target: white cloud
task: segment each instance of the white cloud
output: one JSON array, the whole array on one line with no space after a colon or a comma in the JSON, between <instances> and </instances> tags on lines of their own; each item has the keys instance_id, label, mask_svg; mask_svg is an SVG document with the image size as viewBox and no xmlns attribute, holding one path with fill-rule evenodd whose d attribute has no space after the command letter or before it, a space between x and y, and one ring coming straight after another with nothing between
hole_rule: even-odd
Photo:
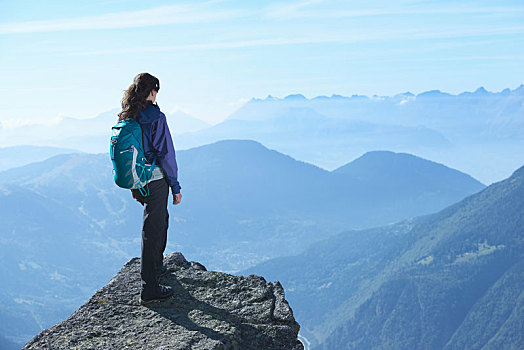
<instances>
[{"instance_id":1,"label":"white cloud","mask_svg":"<svg viewBox=\"0 0 524 350\"><path fill-rule=\"evenodd\" d=\"M210 0L203 3L188 3L156 7L148 9L62 19L5 23L0 23L0 34L8 34L84 30L118 29L189 23L206 23L227 20L236 18L257 17L262 16L266 18L284 20L301 18L306 19L323 19L380 16L411 15L481 14L490 15L504 14L511 15L524 13L524 7L482 7L454 6L431 6L415 7L373 8L368 7L352 8L341 6L337 9L327 8L330 1L322 0L304 0L290 3L282 2L258 9L222 9L213 5L220 4L224 0Z\"/></svg>"},{"instance_id":2,"label":"white cloud","mask_svg":"<svg viewBox=\"0 0 524 350\"><path fill-rule=\"evenodd\" d=\"M145 46L106 50L62 52L53 53L58 56L67 55L103 55L137 53L148 52L162 52L196 50L214 50L269 46L308 44L331 43L352 43L377 41L439 39L444 39L482 37L493 35L514 34L520 34L524 33L524 26L510 26L506 27L493 27L495 28L477 27L451 28L447 30L433 27L391 30L386 33L380 32L369 32L363 33L357 30L334 34L326 33L321 33L317 35L308 35L288 37L284 36L280 37L222 42L212 42L191 44L152 46Z\"/></svg>"},{"instance_id":3,"label":"white cloud","mask_svg":"<svg viewBox=\"0 0 524 350\"><path fill-rule=\"evenodd\" d=\"M301 37L287 38L283 37L277 38L271 38L222 42L202 43L182 45L147 46L120 49L89 51L65 53L71 55L93 55L116 54L147 52L179 51L192 50L204 50L227 49L264 46L284 45L295 44L302 44L324 42L330 42L347 41L351 39L347 36L341 37L334 37L326 34L325 36L313 37ZM360 39L355 37L351 41Z\"/></svg>"},{"instance_id":4,"label":"white cloud","mask_svg":"<svg viewBox=\"0 0 524 350\"><path fill-rule=\"evenodd\" d=\"M324 2L324 0L308 0L304 1L300 1L291 3L281 3L268 6L266 10L266 16L272 18L292 18L301 17L302 13L300 12L302 8L309 7L312 5L318 4Z\"/></svg>"},{"instance_id":5,"label":"white cloud","mask_svg":"<svg viewBox=\"0 0 524 350\"><path fill-rule=\"evenodd\" d=\"M218 2L216 1L211 1L201 4L181 4L157 7L143 10L113 13L73 18L52 20L31 21L8 23L0 23L0 34L7 34L82 30L112 29L116 29L153 26L171 24L210 22L229 19L245 16L247 13L243 10L227 10L213 9L206 6Z\"/></svg>"},{"instance_id":6,"label":"white cloud","mask_svg":"<svg viewBox=\"0 0 524 350\"><path fill-rule=\"evenodd\" d=\"M288 19L323 19L361 17L380 16L413 15L448 15L471 14L486 14L490 15L503 14L514 14L524 12L524 7L478 7L456 6L447 7L443 6L435 7L426 6L422 7L409 7L379 8L344 9L345 8L331 9L311 9L309 5L313 5L323 2L323 0L310 0L289 4L279 4L268 7L265 15L267 18L287 20Z\"/></svg>"},{"instance_id":7,"label":"white cloud","mask_svg":"<svg viewBox=\"0 0 524 350\"><path fill-rule=\"evenodd\" d=\"M469 56L463 56L441 57L435 57L415 58L411 58L405 59L412 62L440 61L438 62L445 61L478 61L482 60L487 61L494 61L507 60L511 61L524 60L524 56L520 55L494 55L478 56L473 55Z\"/></svg>"}]
</instances>

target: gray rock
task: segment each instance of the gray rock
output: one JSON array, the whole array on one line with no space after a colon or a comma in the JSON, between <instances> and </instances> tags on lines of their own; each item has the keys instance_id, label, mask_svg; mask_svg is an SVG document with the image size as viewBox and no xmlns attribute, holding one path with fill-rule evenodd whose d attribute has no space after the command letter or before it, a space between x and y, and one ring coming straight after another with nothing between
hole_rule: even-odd
<instances>
[{"instance_id":1,"label":"gray rock","mask_svg":"<svg viewBox=\"0 0 524 350\"><path fill-rule=\"evenodd\" d=\"M40 333L27 344L23 349L224 349L275 349L298 350L304 347L297 338L300 326L294 319L292 311L284 297L284 290L278 281L270 283L260 276L237 276L215 271L207 271L204 266L196 262L188 262L181 253L175 252L165 257L169 274L163 277L161 283L173 286L174 296L164 301L159 301L143 306L139 305L140 275L140 258L135 258L129 261L106 286L99 290L82 306L66 320Z\"/></svg>"}]
</instances>

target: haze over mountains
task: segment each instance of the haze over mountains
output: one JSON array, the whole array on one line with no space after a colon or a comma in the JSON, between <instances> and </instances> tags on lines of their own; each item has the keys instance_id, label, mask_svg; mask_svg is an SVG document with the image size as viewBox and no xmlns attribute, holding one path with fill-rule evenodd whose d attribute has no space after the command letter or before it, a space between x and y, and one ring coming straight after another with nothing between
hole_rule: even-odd
<instances>
[{"instance_id":1,"label":"haze over mountains","mask_svg":"<svg viewBox=\"0 0 524 350\"><path fill-rule=\"evenodd\" d=\"M520 349L524 344L524 241L524 166L506 180L495 184L438 213L386 226L360 231L347 231L318 243L299 255L273 259L246 270L243 274L256 273L282 282L301 328L301 333L312 345L312 349Z\"/></svg>"},{"instance_id":2,"label":"haze over mountains","mask_svg":"<svg viewBox=\"0 0 524 350\"><path fill-rule=\"evenodd\" d=\"M521 149L524 144L522 131L524 123L524 84L514 90L506 89L498 93L487 92L483 87L475 91L453 95L435 90L416 95L405 93L391 96L320 96L308 100L301 94L291 95L281 99L270 96L264 99L252 99L223 122L210 128L181 135L176 140L177 144L184 148L220 139L241 137L257 140L284 153L327 169L334 169L368 151L379 149L416 154L451 166L466 172L487 183L503 179L524 162L524 156L511 150Z\"/></svg>"},{"instance_id":3,"label":"haze over mountains","mask_svg":"<svg viewBox=\"0 0 524 350\"><path fill-rule=\"evenodd\" d=\"M506 89L500 92L490 92L481 87L475 91L453 95L436 90L424 92L417 95L408 92L391 96L319 96L309 99L300 94L290 95L284 98L268 97L264 99L253 98L219 124L210 126L180 112L168 116L177 149L187 149L225 139L253 139L271 148L329 170L335 169L367 152L379 149L414 154L443 163L471 174L486 184L503 179L524 162L524 154L513 151L524 147L524 84L514 89ZM92 153L107 152L110 128L115 122L117 109L101 114L95 118L79 120L65 117L60 123L49 126L33 125L14 128L0 128L0 146L28 144L27 139L32 144L70 148Z\"/></svg>"},{"instance_id":4,"label":"haze over mountains","mask_svg":"<svg viewBox=\"0 0 524 350\"><path fill-rule=\"evenodd\" d=\"M18 167L35 162L41 161L59 154L74 153L81 153L77 150L53 147L24 145L20 146L13 146L0 148L0 171L6 170L10 168Z\"/></svg>"},{"instance_id":5,"label":"haze over mountains","mask_svg":"<svg viewBox=\"0 0 524 350\"><path fill-rule=\"evenodd\" d=\"M228 140L178 152L179 168L184 169L179 178L187 198L183 205L175 208L174 224L179 229L177 243L182 247L204 246L204 250L216 244L216 237L229 246L241 243L246 227L250 232L249 241L257 240L267 245L274 240L275 246L268 246L268 250L278 255L283 238L279 232L269 232L262 227L269 222L278 222L281 230L295 233L290 239L297 240L284 250L299 251L314 241L338 229L369 227L397 221L404 218L433 212L484 188L482 184L469 176L439 164L413 156L388 152L371 152L337 170L330 172L266 148L258 142L247 140ZM120 214L130 210L129 192L120 189L113 184L111 165L107 154L71 154L57 156L45 161L2 172L2 182L8 190L11 184L42 194L71 208L78 208L78 212L101 228L123 232L136 226L126 226L128 219ZM227 270L233 269L236 263L229 257L227 266L213 258L214 263ZM372 173L375 168L376 176L361 176L367 172ZM249 264L243 256L238 263ZM243 247L242 252L250 251L250 247ZM203 258L206 265L212 263ZM383 164L388 164L388 169L384 169ZM353 175L348 169L356 170Z\"/></svg>"},{"instance_id":6,"label":"haze over mountains","mask_svg":"<svg viewBox=\"0 0 524 350\"><path fill-rule=\"evenodd\" d=\"M375 226L438 210L484 188L482 184L467 175L441 165L413 156L388 152L372 152L336 171L330 172L297 160L249 140L229 140L177 152L177 159L182 172L180 179L184 195L184 204L171 209L168 251L183 251L186 256L196 259L217 270L238 271L270 258L292 253L299 253L315 242L349 228ZM108 154L65 154L0 173L0 201L5 209L0 212L2 222L0 256L5 267L0 278L6 282L1 292L0 335L11 336L10 340L28 339L39 331L61 320L80 305L95 290L104 284L125 261L140 254L140 234L142 207L131 198L129 191L120 189L113 183L111 165ZM381 176L367 179L359 176L375 167L380 170ZM388 162L391 172L380 169L382 162ZM409 190L405 187L406 180L413 184ZM352 168L356 174L344 173Z\"/></svg>"},{"instance_id":7,"label":"haze over mountains","mask_svg":"<svg viewBox=\"0 0 524 350\"><path fill-rule=\"evenodd\" d=\"M21 146L34 145L38 147L48 146L49 149L56 148L67 148L89 153L107 152L109 148L109 140L111 133L111 127L117 122L119 109L114 109L102 113L92 118L79 119L70 117L63 117L56 121L45 124L32 124L15 127L0 127L0 148L0 158L3 153L12 151L9 146ZM189 115L179 110L174 113L165 112L169 125L174 135L185 132L190 132L209 127L210 124ZM21 165L25 164L25 153L21 158ZM8 168L0 163L0 170ZM69 151L60 153L71 153Z\"/></svg>"},{"instance_id":8,"label":"haze over mountains","mask_svg":"<svg viewBox=\"0 0 524 350\"><path fill-rule=\"evenodd\" d=\"M382 347L455 348L512 345L523 341L514 330L522 330L519 296L524 288L520 266L522 245L522 168L510 179L489 187L453 167L467 172L487 183L497 180L524 163L523 153L524 87L492 93L482 89L453 96L436 90L416 95L405 93L391 97L339 96L308 98L298 94L281 98L252 99L221 123L211 127L181 113L168 117L176 146L184 204L171 209L168 251L179 251L213 269L234 273L251 270L267 278L281 280L305 336L317 349ZM0 263L4 265L0 278L5 282L0 292L0 342L22 344L39 331L65 318L133 256L139 256L142 207L132 199L129 192L114 186L108 153L110 127L115 123L117 109L90 119L63 118L59 124L0 128L1 145L20 145L0 149L0 185L1 221ZM402 221L416 216L434 213L479 191L483 191L435 215ZM50 147L25 146L29 142ZM467 342L473 333L476 343Z\"/></svg>"}]
</instances>

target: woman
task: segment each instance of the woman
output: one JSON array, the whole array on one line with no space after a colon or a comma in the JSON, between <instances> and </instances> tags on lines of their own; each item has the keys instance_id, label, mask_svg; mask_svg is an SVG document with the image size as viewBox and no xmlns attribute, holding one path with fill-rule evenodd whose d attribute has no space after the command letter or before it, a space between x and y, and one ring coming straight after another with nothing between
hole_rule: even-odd
<instances>
[{"instance_id":1,"label":"woman","mask_svg":"<svg viewBox=\"0 0 524 350\"><path fill-rule=\"evenodd\" d=\"M141 265L141 303L145 304L157 300L166 299L173 294L172 287L160 285L158 281L161 276L168 272L163 262L163 254L166 247L169 214L167 209L169 193L171 187L174 205L179 204L182 198L180 191L180 185L177 179L178 171L174 146L165 116L155 102L159 88L159 80L155 77L148 73L140 73L135 77L133 82L125 92L122 101L122 110L119 114L119 120L130 118L136 119L141 126L144 151L148 163L152 164L153 160L160 168L154 170L148 184L149 190L149 195L143 196L138 189L131 190L133 198L144 206L142 234Z\"/></svg>"}]
</instances>

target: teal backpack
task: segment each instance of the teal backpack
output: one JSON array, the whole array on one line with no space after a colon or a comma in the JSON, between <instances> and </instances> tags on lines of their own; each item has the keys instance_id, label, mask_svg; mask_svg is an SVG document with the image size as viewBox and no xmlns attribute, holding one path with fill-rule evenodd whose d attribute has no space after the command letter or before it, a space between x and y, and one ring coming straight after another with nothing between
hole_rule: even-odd
<instances>
[{"instance_id":1,"label":"teal backpack","mask_svg":"<svg viewBox=\"0 0 524 350\"><path fill-rule=\"evenodd\" d=\"M152 164L147 165L142 143L142 134L140 124L135 120L130 118L119 122L112 128L112 133L110 145L110 154L113 166L114 180L118 186L127 189L138 189L143 196L148 196L149 192L148 183L151 177L154 168L160 168L155 164L156 156Z\"/></svg>"}]
</instances>

